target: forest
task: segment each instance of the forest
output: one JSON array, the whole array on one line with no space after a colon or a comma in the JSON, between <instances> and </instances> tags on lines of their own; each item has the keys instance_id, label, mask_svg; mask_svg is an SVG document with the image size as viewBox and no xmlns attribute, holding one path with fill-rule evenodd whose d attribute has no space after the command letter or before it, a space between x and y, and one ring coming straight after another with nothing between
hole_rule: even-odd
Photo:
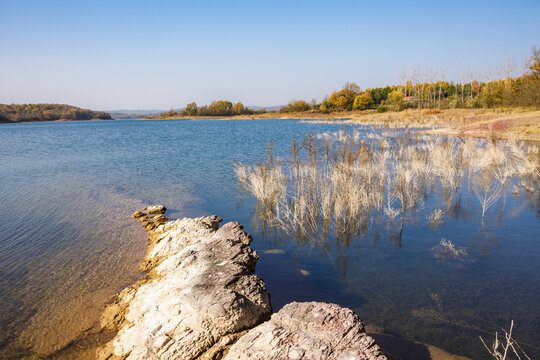
<instances>
[{"instance_id":1,"label":"forest","mask_svg":"<svg viewBox=\"0 0 540 360\"><path fill-rule=\"evenodd\" d=\"M90 120L94 119L105 120L111 120L110 113L94 111L88 109L84 109L69 105L59 104L12 104L10 105L0 104L0 123L53 121L62 120Z\"/></svg>"}]
</instances>

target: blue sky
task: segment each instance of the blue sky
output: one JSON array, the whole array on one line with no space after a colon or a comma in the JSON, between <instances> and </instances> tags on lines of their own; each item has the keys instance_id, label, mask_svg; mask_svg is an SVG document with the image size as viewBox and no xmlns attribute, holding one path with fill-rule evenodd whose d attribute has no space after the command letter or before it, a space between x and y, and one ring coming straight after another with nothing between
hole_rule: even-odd
<instances>
[{"instance_id":1,"label":"blue sky","mask_svg":"<svg viewBox=\"0 0 540 360\"><path fill-rule=\"evenodd\" d=\"M244 104L266 106L284 104L292 99L321 100L324 95L340 88L347 81L356 82L363 88L398 83L403 69L444 69L447 80L456 80L471 70L485 77L489 69L493 74L509 58L518 64L529 56L531 45L540 45L540 1L458 1L447 2L425 1L221 1L12 1L0 0L0 103L54 102L104 110L121 109L165 109L182 107L193 100L202 105L216 99L241 100Z\"/></svg>"}]
</instances>

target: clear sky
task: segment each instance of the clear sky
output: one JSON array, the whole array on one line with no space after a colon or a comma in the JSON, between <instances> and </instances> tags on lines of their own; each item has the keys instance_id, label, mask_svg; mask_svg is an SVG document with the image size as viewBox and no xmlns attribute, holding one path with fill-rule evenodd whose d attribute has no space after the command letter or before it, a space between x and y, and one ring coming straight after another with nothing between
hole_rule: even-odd
<instances>
[{"instance_id":1,"label":"clear sky","mask_svg":"<svg viewBox=\"0 0 540 360\"><path fill-rule=\"evenodd\" d=\"M182 107L194 100L201 106L217 98L264 106L285 104L292 99L321 100L324 95L340 88L347 81L358 83L363 88L397 83L403 70L415 67L446 70L446 80L459 80L462 73L471 70L483 75L510 59L519 62L528 57L532 45L540 45L540 0L488 1L463 0L447 1L320 1L316 0L302 1L197 1L122 1L0 0L0 103L18 103L41 102L64 103L100 110L125 109L165 109Z\"/></svg>"}]
</instances>

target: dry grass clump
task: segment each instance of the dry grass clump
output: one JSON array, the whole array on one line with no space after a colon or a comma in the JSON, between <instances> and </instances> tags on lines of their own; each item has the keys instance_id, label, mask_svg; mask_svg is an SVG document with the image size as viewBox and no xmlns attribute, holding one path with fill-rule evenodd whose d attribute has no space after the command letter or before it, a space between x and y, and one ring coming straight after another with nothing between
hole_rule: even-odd
<instances>
[{"instance_id":1,"label":"dry grass clump","mask_svg":"<svg viewBox=\"0 0 540 360\"><path fill-rule=\"evenodd\" d=\"M282 171L280 162L274 162L273 151L273 142L268 147L269 158L264 162L259 162L258 166L249 167L235 161L235 174L238 179L249 187L250 191L264 207L273 208L280 199L285 195L286 183L286 178Z\"/></svg>"},{"instance_id":2,"label":"dry grass clump","mask_svg":"<svg viewBox=\"0 0 540 360\"><path fill-rule=\"evenodd\" d=\"M428 197L433 195L433 189L438 190L439 197L446 200L448 209L452 206L453 200L465 184L471 187L480 205L483 220L487 211L500 197L505 187L514 176L519 176L523 187L537 189L540 176L539 154L511 141L492 143L478 139L458 140L416 135L388 130L380 132L369 132L356 130L351 133L342 130L334 133L310 134L299 144L293 141L288 159L274 160L272 145L268 150L268 158L254 167L236 163L237 178L246 185L259 202L258 209L264 213L260 218L279 227L287 233L293 232L301 236L328 234L331 229L339 236L348 236L367 232L372 223L385 222L389 224L400 217L400 235L406 218L413 219ZM443 210L438 209L426 218L431 225L441 222Z\"/></svg>"},{"instance_id":3,"label":"dry grass clump","mask_svg":"<svg viewBox=\"0 0 540 360\"><path fill-rule=\"evenodd\" d=\"M446 239L442 239L439 244L438 247L433 248L432 251L442 250L442 252L438 255L445 257L449 257L458 258L462 257L467 256L467 251L463 248L456 248L452 241Z\"/></svg>"},{"instance_id":4,"label":"dry grass clump","mask_svg":"<svg viewBox=\"0 0 540 360\"><path fill-rule=\"evenodd\" d=\"M421 110L421 114L424 115L437 115L441 113L442 111L439 109L423 109L425 110Z\"/></svg>"},{"instance_id":5,"label":"dry grass clump","mask_svg":"<svg viewBox=\"0 0 540 360\"><path fill-rule=\"evenodd\" d=\"M426 216L426 218L427 222L431 225L436 225L442 223L443 221L442 219L444 215L444 211L441 209L435 209L432 213Z\"/></svg>"}]
</instances>

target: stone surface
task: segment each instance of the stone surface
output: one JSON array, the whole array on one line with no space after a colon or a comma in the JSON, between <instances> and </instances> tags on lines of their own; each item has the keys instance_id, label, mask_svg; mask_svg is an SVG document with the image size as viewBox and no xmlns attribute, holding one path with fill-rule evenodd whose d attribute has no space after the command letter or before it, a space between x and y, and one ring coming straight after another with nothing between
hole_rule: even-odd
<instances>
[{"instance_id":1,"label":"stone surface","mask_svg":"<svg viewBox=\"0 0 540 360\"><path fill-rule=\"evenodd\" d=\"M117 301L106 314L103 327L117 326L119 330L116 336L105 348L98 352L98 358L145 359L192 359L204 357L206 352L220 354L235 340L243 330L251 328L269 318L271 313L270 300L263 281L253 274L259 255L249 247L251 239L238 223L228 223L218 229L220 218L213 216L178 220L160 226L151 232L152 245L147 258L147 266L152 269L146 280L136 286L124 290Z\"/></svg>"},{"instance_id":2,"label":"stone surface","mask_svg":"<svg viewBox=\"0 0 540 360\"><path fill-rule=\"evenodd\" d=\"M232 346L223 360L254 359L260 360L289 359L316 360L324 359L339 360L360 360L364 359L375 360L382 360L386 358L373 339L366 334L363 323L352 310L344 308L334 304L315 302L300 303L294 302L284 306L279 312L272 315L271 320L260 325L249 331Z\"/></svg>"},{"instance_id":3,"label":"stone surface","mask_svg":"<svg viewBox=\"0 0 540 360\"><path fill-rule=\"evenodd\" d=\"M147 214L163 214L166 212L166 208L162 205L152 205L154 206L149 206L144 209L149 213Z\"/></svg>"}]
</instances>

